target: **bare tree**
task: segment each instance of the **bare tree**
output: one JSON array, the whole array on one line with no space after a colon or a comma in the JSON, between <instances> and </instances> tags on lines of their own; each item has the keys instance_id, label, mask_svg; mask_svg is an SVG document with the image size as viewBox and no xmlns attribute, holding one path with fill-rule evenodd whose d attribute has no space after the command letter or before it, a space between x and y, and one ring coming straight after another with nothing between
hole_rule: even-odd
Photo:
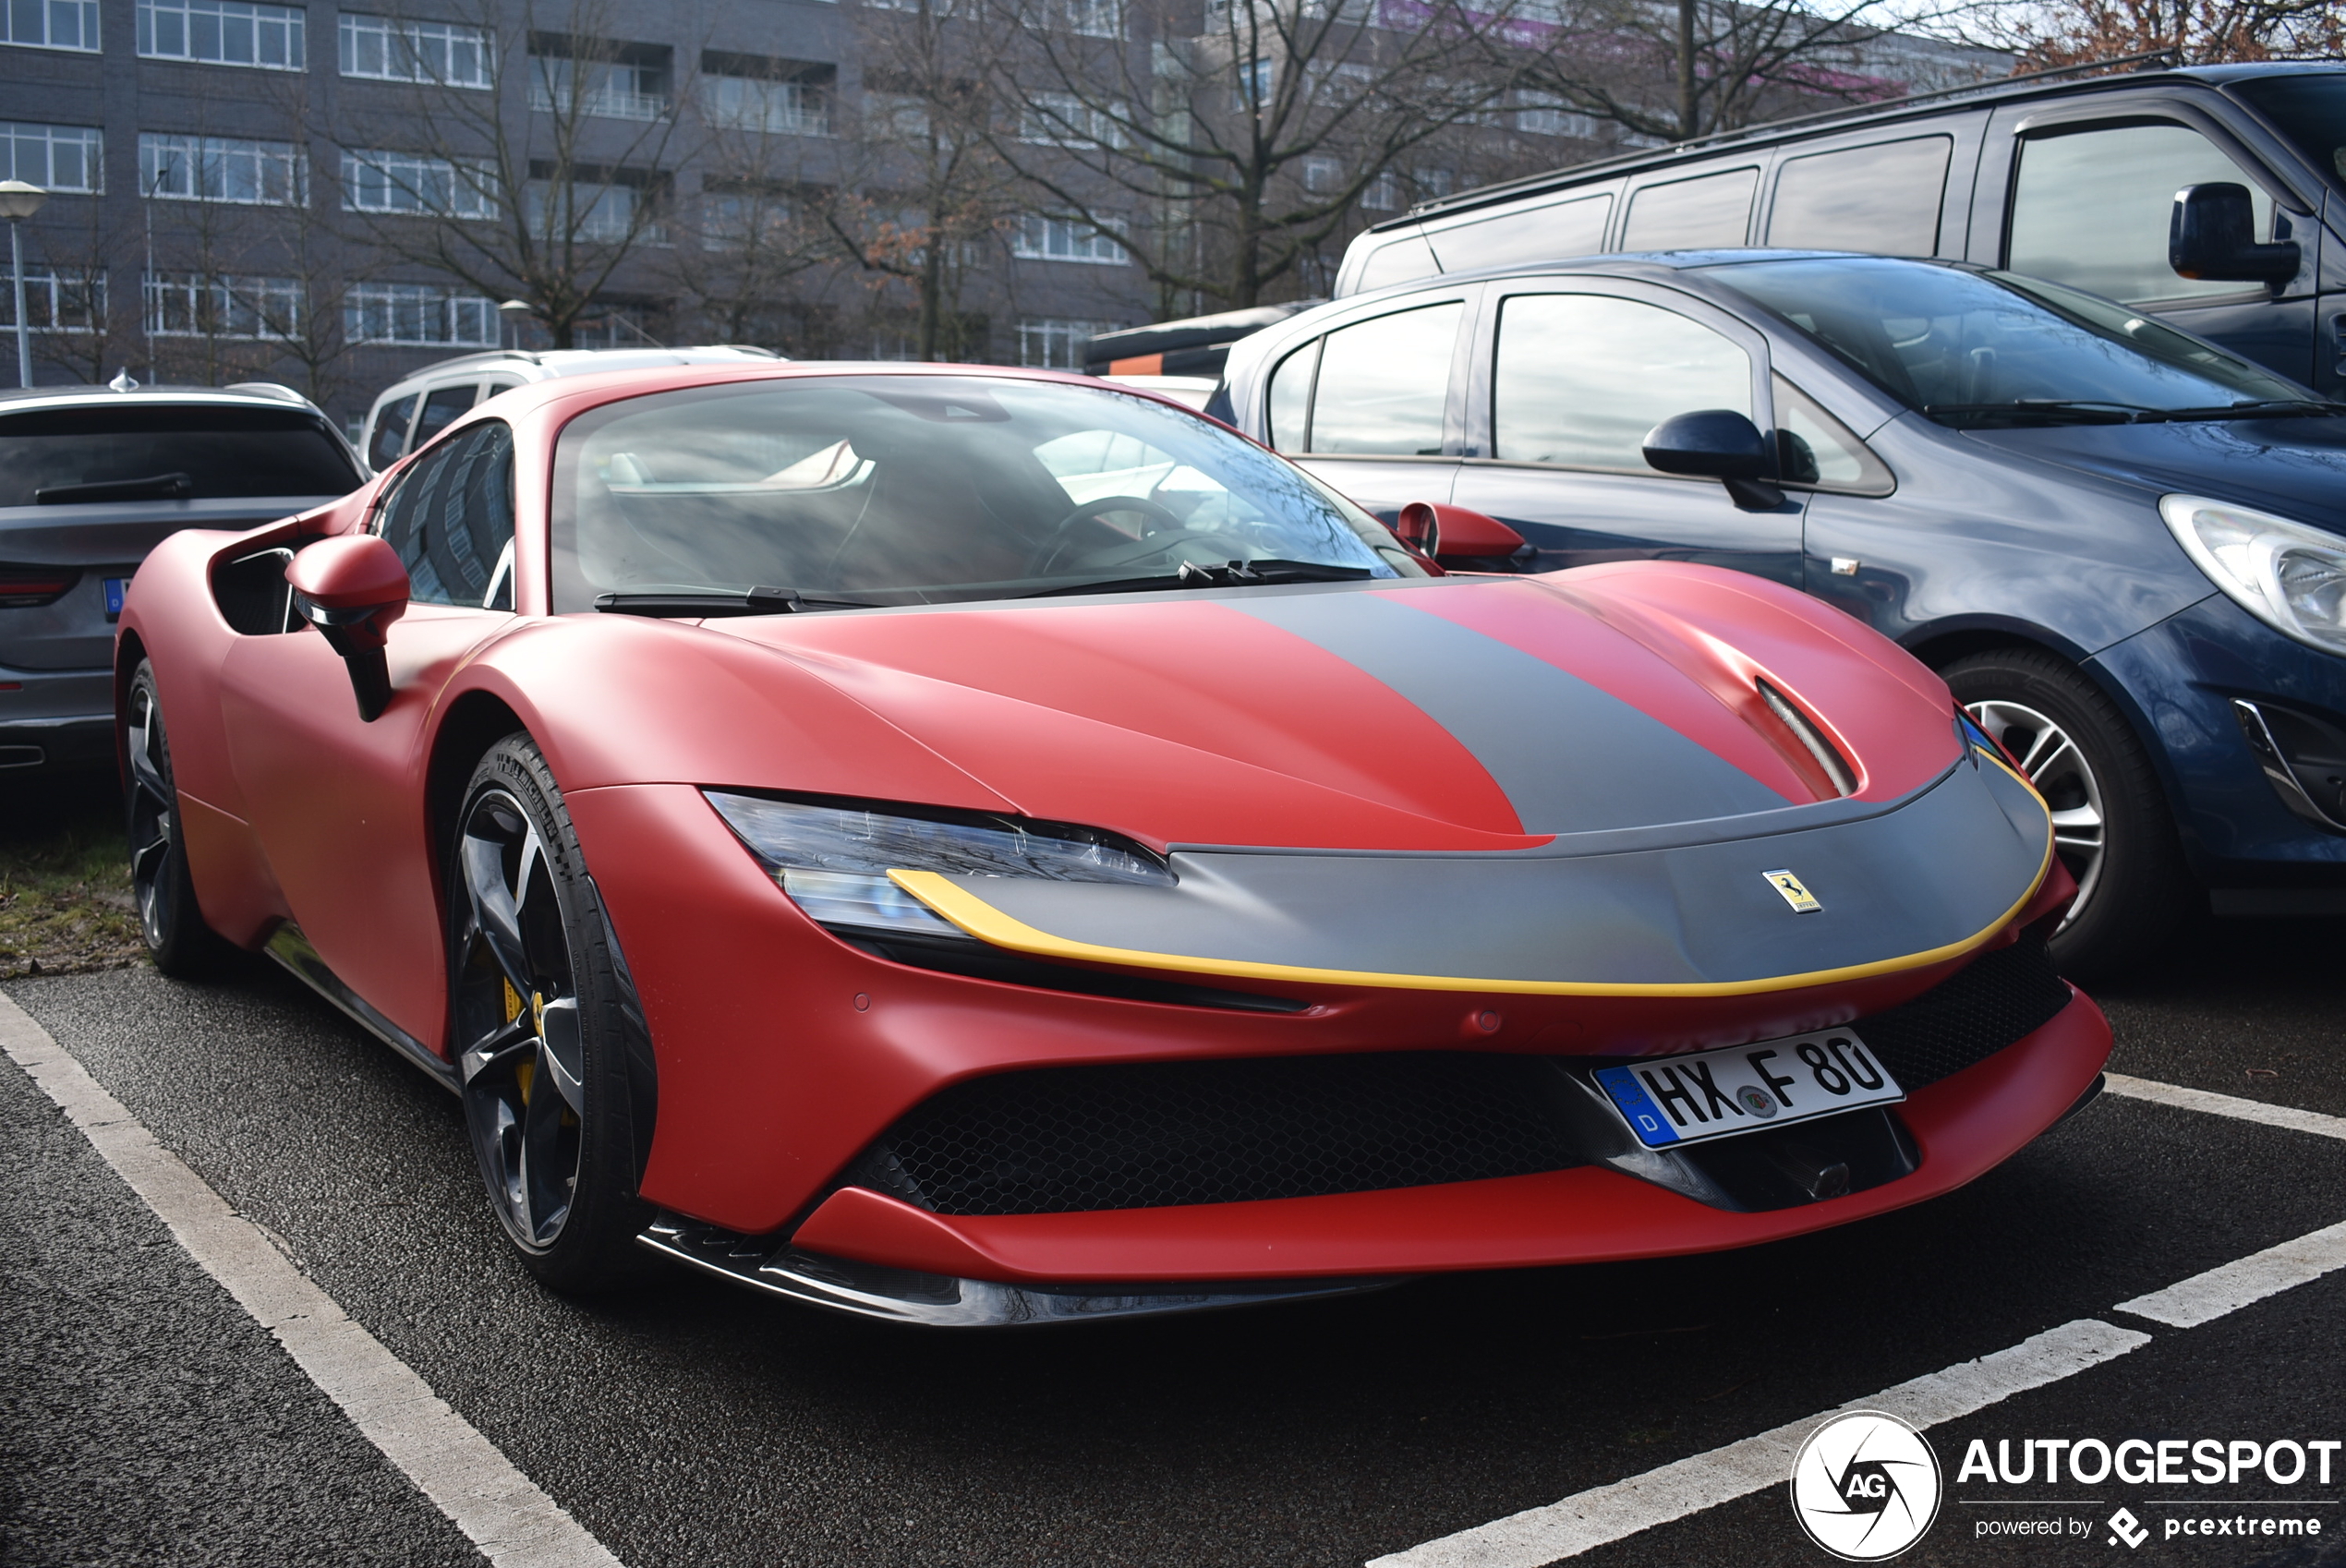
<instances>
[{"instance_id":1,"label":"bare tree","mask_svg":"<svg viewBox=\"0 0 2346 1568\"><path fill-rule=\"evenodd\" d=\"M126 297L110 286L110 255L100 200L83 197L87 225L69 252L60 257L53 248L44 256L44 269L54 282L51 290L28 294L28 313L39 362L61 368L76 380L94 384L104 382L115 369L126 369L136 352L136 289ZM62 231L51 227L45 235L53 246Z\"/></svg>"},{"instance_id":2,"label":"bare tree","mask_svg":"<svg viewBox=\"0 0 2346 1568\"><path fill-rule=\"evenodd\" d=\"M2082 65L2168 51L2180 62L2207 64L2310 56L2335 58L2346 51L2346 9L2336 0L2047 0L2020 6L2009 0L1992 0L1970 14L1965 32L1989 46L2013 53L2015 72Z\"/></svg>"},{"instance_id":3,"label":"bare tree","mask_svg":"<svg viewBox=\"0 0 2346 1568\"><path fill-rule=\"evenodd\" d=\"M1288 286L1318 248L1349 221L1362 197L1421 148L1503 100L1512 83L1483 41L1510 23L1516 0L1483 0L1490 9L1469 9L1458 0L1210 0L1202 14L1190 0L1011 0L1018 47L1000 63L1001 97L1017 111L995 126L996 147L1055 212L1120 238L1157 288L1163 309L1209 300L1242 308Z\"/></svg>"},{"instance_id":4,"label":"bare tree","mask_svg":"<svg viewBox=\"0 0 2346 1568\"><path fill-rule=\"evenodd\" d=\"M381 254L453 280L489 298L521 298L557 347L570 347L580 325L607 308L599 299L639 251L666 238L671 169L687 154L692 117L682 112L697 71L689 51L633 43L615 34L627 12L603 0L577 0L503 11L483 2L453 42L449 24L394 15L384 29L385 75L405 78L395 110L345 113L345 193Z\"/></svg>"}]
</instances>

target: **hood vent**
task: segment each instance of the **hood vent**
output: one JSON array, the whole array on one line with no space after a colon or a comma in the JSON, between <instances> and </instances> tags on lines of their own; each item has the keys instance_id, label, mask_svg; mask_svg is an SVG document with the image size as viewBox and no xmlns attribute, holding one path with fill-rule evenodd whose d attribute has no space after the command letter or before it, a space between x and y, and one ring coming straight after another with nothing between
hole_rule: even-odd
<instances>
[{"instance_id":1,"label":"hood vent","mask_svg":"<svg viewBox=\"0 0 2346 1568\"><path fill-rule=\"evenodd\" d=\"M1794 734L1829 779L1840 797L1847 797L1856 792L1856 773L1808 717L1763 679L1756 682L1760 694L1776 718Z\"/></svg>"}]
</instances>

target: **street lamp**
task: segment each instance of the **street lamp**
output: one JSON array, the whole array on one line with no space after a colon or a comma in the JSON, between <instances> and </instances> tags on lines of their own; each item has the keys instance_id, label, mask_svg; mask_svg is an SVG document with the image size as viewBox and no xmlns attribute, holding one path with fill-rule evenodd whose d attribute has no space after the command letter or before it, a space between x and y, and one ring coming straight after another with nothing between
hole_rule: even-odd
<instances>
[{"instance_id":1,"label":"street lamp","mask_svg":"<svg viewBox=\"0 0 2346 1568\"><path fill-rule=\"evenodd\" d=\"M19 385L30 389L32 378L19 222L35 214L47 200L48 191L18 179L0 180L0 217L5 217L10 225L12 273Z\"/></svg>"},{"instance_id":2,"label":"street lamp","mask_svg":"<svg viewBox=\"0 0 2346 1568\"><path fill-rule=\"evenodd\" d=\"M532 307L528 302L518 299L509 299L497 306L502 319L512 324L514 349L519 350L523 325L532 312Z\"/></svg>"}]
</instances>

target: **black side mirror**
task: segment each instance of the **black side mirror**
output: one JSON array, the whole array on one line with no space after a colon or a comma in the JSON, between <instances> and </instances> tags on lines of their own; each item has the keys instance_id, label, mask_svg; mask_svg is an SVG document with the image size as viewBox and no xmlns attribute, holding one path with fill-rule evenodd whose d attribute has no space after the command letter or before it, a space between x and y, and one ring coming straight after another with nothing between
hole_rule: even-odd
<instances>
[{"instance_id":1,"label":"black side mirror","mask_svg":"<svg viewBox=\"0 0 2346 1568\"><path fill-rule=\"evenodd\" d=\"M1735 411L1713 409L1677 415L1659 424L1643 438L1642 454L1647 464L1661 473L1720 478L1739 509L1768 510L1784 505L1784 496L1775 484L1776 457L1766 439L1747 416Z\"/></svg>"},{"instance_id":2,"label":"black side mirror","mask_svg":"<svg viewBox=\"0 0 2346 1568\"><path fill-rule=\"evenodd\" d=\"M2184 187L2177 193L2171 214L2169 258L2171 270L2184 278L2204 281L2232 281L2279 283L2295 277L2302 262L2301 247L2294 242L2257 243L2254 237L2254 207L2248 187L2231 181Z\"/></svg>"}]
</instances>

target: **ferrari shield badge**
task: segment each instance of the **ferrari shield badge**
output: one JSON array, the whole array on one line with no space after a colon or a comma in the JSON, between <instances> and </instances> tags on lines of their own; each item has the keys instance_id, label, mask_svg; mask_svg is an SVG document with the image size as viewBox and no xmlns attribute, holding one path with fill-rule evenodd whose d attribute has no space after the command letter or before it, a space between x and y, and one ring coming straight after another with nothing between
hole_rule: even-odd
<instances>
[{"instance_id":1,"label":"ferrari shield badge","mask_svg":"<svg viewBox=\"0 0 2346 1568\"><path fill-rule=\"evenodd\" d=\"M1794 873L1786 868L1763 872L1763 875L1796 913L1820 912L1823 906Z\"/></svg>"}]
</instances>

